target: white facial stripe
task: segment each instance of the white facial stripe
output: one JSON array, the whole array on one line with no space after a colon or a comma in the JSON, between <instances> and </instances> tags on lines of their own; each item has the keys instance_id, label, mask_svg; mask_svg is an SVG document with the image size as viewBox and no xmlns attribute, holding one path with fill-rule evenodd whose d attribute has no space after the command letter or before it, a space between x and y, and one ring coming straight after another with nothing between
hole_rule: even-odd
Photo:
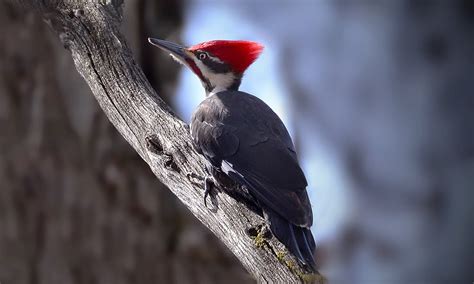
<instances>
[{"instance_id":1,"label":"white facial stripe","mask_svg":"<svg viewBox=\"0 0 474 284\"><path fill-rule=\"evenodd\" d=\"M208 67L195 57L193 59L197 66L201 71L204 77L208 79L211 84L214 88L212 91L213 93L221 91L226 90L233 84L235 80L235 76L232 72L224 73L215 73L211 71Z\"/></svg>"},{"instance_id":2,"label":"white facial stripe","mask_svg":"<svg viewBox=\"0 0 474 284\"><path fill-rule=\"evenodd\" d=\"M187 66L187 65L183 60L176 56L172 53L168 54L176 61L181 64Z\"/></svg>"},{"instance_id":3,"label":"white facial stripe","mask_svg":"<svg viewBox=\"0 0 474 284\"><path fill-rule=\"evenodd\" d=\"M225 63L218 58L213 56L212 56L208 54L208 58L214 61L214 62L223 63Z\"/></svg>"}]
</instances>

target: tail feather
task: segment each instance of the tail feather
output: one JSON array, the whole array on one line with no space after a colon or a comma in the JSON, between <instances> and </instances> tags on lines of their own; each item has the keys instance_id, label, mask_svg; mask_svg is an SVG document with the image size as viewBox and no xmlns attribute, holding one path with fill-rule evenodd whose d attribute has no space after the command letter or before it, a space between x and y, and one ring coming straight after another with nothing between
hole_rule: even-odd
<instances>
[{"instance_id":1,"label":"tail feather","mask_svg":"<svg viewBox=\"0 0 474 284\"><path fill-rule=\"evenodd\" d=\"M314 239L309 228L300 227L292 224L275 212L271 210L265 210L267 218L270 224L270 228L272 232L280 242L282 242L292 254L298 258L301 262L309 266L311 269L316 270L316 265L314 257L315 247Z\"/></svg>"},{"instance_id":2,"label":"tail feather","mask_svg":"<svg viewBox=\"0 0 474 284\"><path fill-rule=\"evenodd\" d=\"M291 223L273 210L262 204L261 205L267 220L270 225L270 229L277 239L286 246L288 250L304 264L308 266L313 270L316 271L316 265L314 257L315 249L315 242L312 234L309 228L297 226ZM231 179L248 187L251 195L258 191L257 188L240 174L234 171L229 171L227 174Z\"/></svg>"}]
</instances>

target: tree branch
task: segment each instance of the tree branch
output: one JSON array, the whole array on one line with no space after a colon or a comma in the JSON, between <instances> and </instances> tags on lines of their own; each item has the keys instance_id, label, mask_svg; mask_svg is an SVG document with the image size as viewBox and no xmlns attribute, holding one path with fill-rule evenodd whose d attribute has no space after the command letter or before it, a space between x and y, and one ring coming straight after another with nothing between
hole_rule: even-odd
<instances>
[{"instance_id":1,"label":"tree branch","mask_svg":"<svg viewBox=\"0 0 474 284\"><path fill-rule=\"evenodd\" d=\"M214 211L205 207L203 201L203 183L192 176L206 176L205 161L192 147L191 140L186 124L177 118L166 104L157 96L134 59L126 42L119 30L122 14L121 8L122 2L114 0L94 1L47 1L26 0L22 3L38 10L46 21L58 35L63 44L71 53L77 69L88 84L101 107L112 123L149 166L153 172L189 209L206 226L234 253L248 271L260 282L285 283L314 282L322 282L320 275L308 274L277 240L258 233L260 226L265 220L242 203L226 194L219 193L213 199Z\"/></svg>"}]
</instances>

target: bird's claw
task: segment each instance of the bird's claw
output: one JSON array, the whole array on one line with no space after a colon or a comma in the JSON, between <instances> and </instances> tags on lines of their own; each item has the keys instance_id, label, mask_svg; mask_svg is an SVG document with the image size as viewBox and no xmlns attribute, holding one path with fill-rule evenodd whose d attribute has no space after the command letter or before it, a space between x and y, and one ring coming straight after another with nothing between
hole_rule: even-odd
<instances>
[{"instance_id":1,"label":"bird's claw","mask_svg":"<svg viewBox=\"0 0 474 284\"><path fill-rule=\"evenodd\" d=\"M204 196L204 204L206 208L207 206L207 198L211 192L214 185L214 180L212 176L206 176L204 179L204 191L205 189Z\"/></svg>"},{"instance_id":2,"label":"bird's claw","mask_svg":"<svg viewBox=\"0 0 474 284\"><path fill-rule=\"evenodd\" d=\"M192 179L193 178L204 182L204 204L206 208L207 206L207 199L210 194L212 198L212 192L213 188L215 185L215 181L213 176L212 175L208 175L204 177L203 177L192 172L190 172L186 174L186 175L188 179Z\"/></svg>"}]
</instances>

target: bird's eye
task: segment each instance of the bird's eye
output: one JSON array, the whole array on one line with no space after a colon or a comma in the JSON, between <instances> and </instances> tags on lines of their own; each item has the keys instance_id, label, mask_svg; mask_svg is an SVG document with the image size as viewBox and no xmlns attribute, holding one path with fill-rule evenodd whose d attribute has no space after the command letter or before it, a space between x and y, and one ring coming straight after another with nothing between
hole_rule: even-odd
<instances>
[{"instance_id":1,"label":"bird's eye","mask_svg":"<svg viewBox=\"0 0 474 284\"><path fill-rule=\"evenodd\" d=\"M200 53L199 55L199 59L202 60L206 59L207 58L207 54L205 53Z\"/></svg>"}]
</instances>

